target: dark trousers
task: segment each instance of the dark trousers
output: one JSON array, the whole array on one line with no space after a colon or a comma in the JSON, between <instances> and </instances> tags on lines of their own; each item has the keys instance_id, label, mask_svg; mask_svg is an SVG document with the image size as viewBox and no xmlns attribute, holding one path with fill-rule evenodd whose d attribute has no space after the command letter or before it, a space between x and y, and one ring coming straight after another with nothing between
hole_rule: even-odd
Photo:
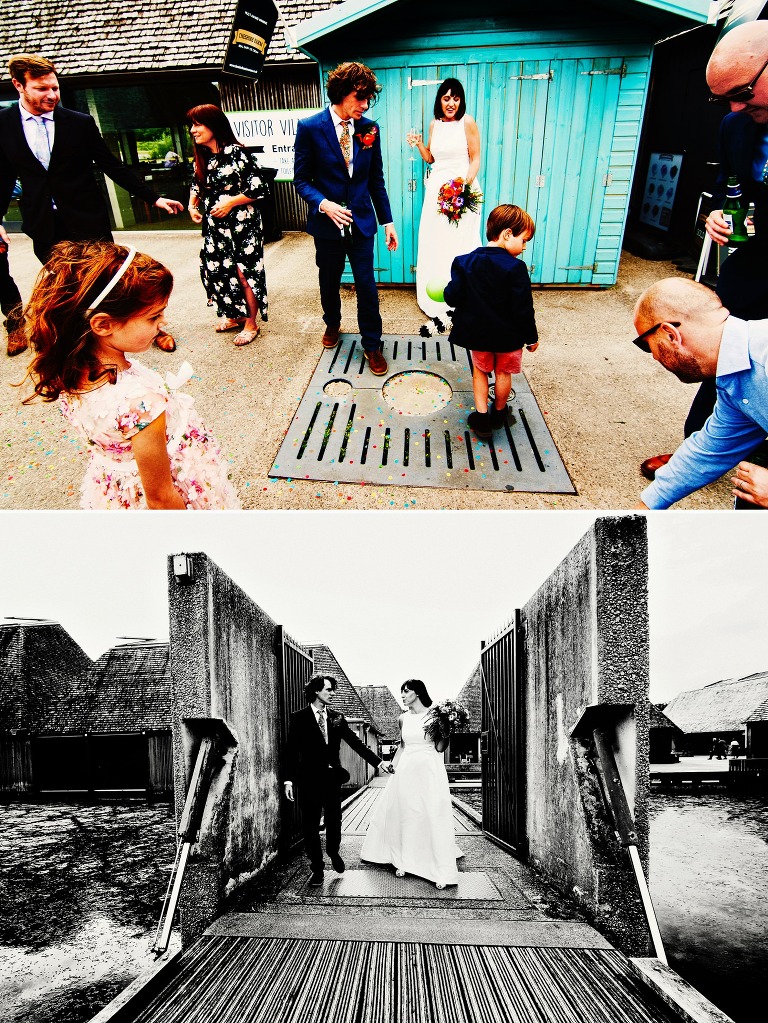
<instances>
[{"instance_id":1,"label":"dark trousers","mask_svg":"<svg viewBox=\"0 0 768 1023\"><path fill-rule=\"evenodd\" d=\"M47 225L45 231L33 237L33 250L36 256L43 265L47 262L53 245L61 241L101 241L114 242L111 232L107 231L97 237L89 235L78 228L77 224L58 210L53 213L52 224Z\"/></svg>"},{"instance_id":2,"label":"dark trousers","mask_svg":"<svg viewBox=\"0 0 768 1023\"><path fill-rule=\"evenodd\" d=\"M381 346L382 322L379 307L378 291L375 283L373 252L375 237L364 237L353 225L351 237L344 237L340 234L338 239L315 238L316 262L319 272L320 295L324 322L329 329L334 330L339 328L341 321L341 302L339 290L345 263L345 256L349 258L357 295L358 326L364 350L377 351Z\"/></svg>"},{"instance_id":3,"label":"dark trousers","mask_svg":"<svg viewBox=\"0 0 768 1023\"><path fill-rule=\"evenodd\" d=\"M324 862L319 830L321 817L324 813L326 837L326 850L329 856L338 855L341 838L341 789L331 770L326 769L329 778L309 789L305 787L299 789L299 800L302 817L302 825L305 849L313 870L319 871L323 869Z\"/></svg>"},{"instance_id":4,"label":"dark trousers","mask_svg":"<svg viewBox=\"0 0 768 1023\"><path fill-rule=\"evenodd\" d=\"M11 276L7 249L4 245L0 245L0 309L6 318L5 322L8 333L18 329L22 321L22 297L14 280Z\"/></svg>"}]
</instances>

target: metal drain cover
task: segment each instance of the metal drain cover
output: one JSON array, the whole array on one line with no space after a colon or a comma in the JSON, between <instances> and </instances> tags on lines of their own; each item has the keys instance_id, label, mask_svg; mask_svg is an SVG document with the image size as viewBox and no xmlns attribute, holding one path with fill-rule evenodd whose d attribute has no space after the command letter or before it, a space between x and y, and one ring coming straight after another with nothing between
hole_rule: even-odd
<instances>
[{"instance_id":1,"label":"metal drain cover","mask_svg":"<svg viewBox=\"0 0 768 1023\"><path fill-rule=\"evenodd\" d=\"M514 397L510 402L510 422L501 430L495 431L491 442L480 441L465 422L473 407L471 357L467 350L453 346L445 337L428 338L386 335L383 340L389 371L385 377L374 377L364 358L359 335L344 334L335 349L324 351L271 469L271 477L396 485L572 494L576 492L523 373L513 378ZM445 407L436 397L434 410L407 414L392 407L384 396L383 385L399 374L419 372L443 378L453 394Z\"/></svg>"},{"instance_id":2,"label":"metal drain cover","mask_svg":"<svg viewBox=\"0 0 768 1023\"><path fill-rule=\"evenodd\" d=\"M486 872L460 872L458 885L439 890L428 880L410 875L400 878L393 873L381 871L349 870L340 875L326 873L322 889L308 889L307 894L314 892L318 895L339 897L425 899L445 898L451 900L502 900L502 896Z\"/></svg>"}]
</instances>

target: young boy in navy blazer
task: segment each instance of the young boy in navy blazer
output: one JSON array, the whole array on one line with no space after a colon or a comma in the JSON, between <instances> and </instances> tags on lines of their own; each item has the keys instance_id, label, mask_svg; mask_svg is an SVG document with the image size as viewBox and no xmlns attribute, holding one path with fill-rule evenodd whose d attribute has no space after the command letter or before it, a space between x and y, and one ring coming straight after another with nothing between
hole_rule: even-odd
<instances>
[{"instance_id":1,"label":"young boy in navy blazer","mask_svg":"<svg viewBox=\"0 0 768 1023\"><path fill-rule=\"evenodd\" d=\"M444 301L454 309L450 342L471 350L473 365L473 386L475 409L468 417L468 424L479 438L488 439L507 422L507 401L511 392L512 375L521 372L523 347L535 352L538 342L530 279L526 265L518 258L534 234L535 226L529 214L517 206L505 204L495 208L488 217L486 235L489 244L454 259L451 270L451 279L444 289ZM495 406L488 410L489 385L488 376L493 371L495 378Z\"/></svg>"}]
</instances>

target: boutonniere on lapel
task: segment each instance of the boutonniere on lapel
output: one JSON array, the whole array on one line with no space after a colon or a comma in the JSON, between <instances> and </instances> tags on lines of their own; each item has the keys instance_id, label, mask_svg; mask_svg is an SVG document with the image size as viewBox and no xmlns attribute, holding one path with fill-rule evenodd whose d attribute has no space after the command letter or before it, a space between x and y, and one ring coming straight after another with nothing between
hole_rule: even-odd
<instances>
[{"instance_id":1,"label":"boutonniere on lapel","mask_svg":"<svg viewBox=\"0 0 768 1023\"><path fill-rule=\"evenodd\" d=\"M356 133L354 137L357 139L362 149L371 149L375 143L378 133L378 127L374 124L368 128L363 132Z\"/></svg>"}]
</instances>

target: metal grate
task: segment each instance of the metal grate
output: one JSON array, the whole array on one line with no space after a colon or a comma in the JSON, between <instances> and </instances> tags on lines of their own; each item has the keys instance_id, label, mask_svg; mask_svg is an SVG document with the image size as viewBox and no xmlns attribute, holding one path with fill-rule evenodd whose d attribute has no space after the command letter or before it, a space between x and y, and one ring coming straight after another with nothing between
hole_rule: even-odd
<instances>
[{"instance_id":1,"label":"metal grate","mask_svg":"<svg viewBox=\"0 0 768 1023\"><path fill-rule=\"evenodd\" d=\"M513 379L515 396L510 402L512 417L504 429L495 431L491 442L480 441L465 422L473 407L471 358L467 350L455 347L445 337L431 338L386 335L383 340L390 371L385 378L371 375L357 335L344 335L334 350L324 351L271 469L269 476L357 483L572 494L576 492L523 373ZM453 393L448 405L427 415L404 415L392 409L382 394L383 385L396 374L408 372L433 373L445 380ZM338 382L352 386L346 395L328 396Z\"/></svg>"},{"instance_id":2,"label":"metal grate","mask_svg":"<svg viewBox=\"0 0 768 1023\"><path fill-rule=\"evenodd\" d=\"M325 1023L380 1023L384 1020L410 1020L425 1023L669 1023L679 1018L673 1010L656 1001L633 975L628 960L615 950L452 946L394 942L319 941L283 938L203 937L184 954L177 974L135 1018L136 1023L304 1023L321 1020Z\"/></svg>"},{"instance_id":3,"label":"metal grate","mask_svg":"<svg viewBox=\"0 0 768 1023\"><path fill-rule=\"evenodd\" d=\"M432 899L439 898L452 900L502 900L502 895L485 872L460 872L458 884L438 891L432 882L410 875L400 878L393 873L382 871L352 870L340 875L326 873L322 889L309 889L307 893L342 898Z\"/></svg>"}]
</instances>

